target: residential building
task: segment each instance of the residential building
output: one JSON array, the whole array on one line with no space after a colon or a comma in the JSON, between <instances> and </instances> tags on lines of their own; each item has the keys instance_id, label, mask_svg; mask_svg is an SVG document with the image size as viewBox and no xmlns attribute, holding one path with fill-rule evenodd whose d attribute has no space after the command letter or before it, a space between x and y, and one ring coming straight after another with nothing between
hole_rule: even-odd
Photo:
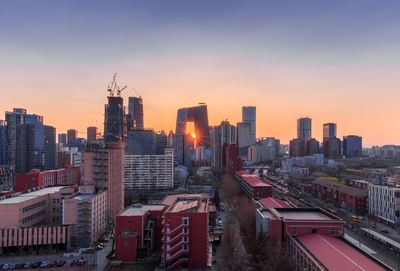
<instances>
[{"instance_id":1,"label":"residential building","mask_svg":"<svg viewBox=\"0 0 400 271\"><path fill-rule=\"evenodd\" d=\"M201 269L206 269L211 267L212 259L208 236L209 214L209 204L208 199L193 195L180 196L180 195L170 196L171 203L164 214L162 237L162 265L165 270L179 270L186 268L190 270Z\"/></svg>"},{"instance_id":2,"label":"residential building","mask_svg":"<svg viewBox=\"0 0 400 271\"><path fill-rule=\"evenodd\" d=\"M362 137L354 135L350 135L348 136L344 136L343 139L343 155L347 158L358 157L362 155Z\"/></svg>"},{"instance_id":3,"label":"residential building","mask_svg":"<svg viewBox=\"0 0 400 271\"><path fill-rule=\"evenodd\" d=\"M368 188L368 205L370 214L377 217L381 220L393 226L400 232L400 185L392 185L388 183L377 183L371 183Z\"/></svg>"},{"instance_id":4,"label":"residential building","mask_svg":"<svg viewBox=\"0 0 400 271\"><path fill-rule=\"evenodd\" d=\"M82 154L79 150L78 147L63 147L57 150L57 160L56 168L58 169L62 168L75 167L79 167L81 166Z\"/></svg>"},{"instance_id":5,"label":"residential building","mask_svg":"<svg viewBox=\"0 0 400 271\"><path fill-rule=\"evenodd\" d=\"M250 122L241 122L237 123L237 145L239 149L239 155L242 156L247 156L248 152L248 148L252 145L256 143L252 136L252 127Z\"/></svg>"},{"instance_id":6,"label":"residential building","mask_svg":"<svg viewBox=\"0 0 400 271\"><path fill-rule=\"evenodd\" d=\"M137 261L138 256L148 256L156 250L161 249L162 217L168 206L163 204L147 205L136 203L118 214L116 218L115 231L116 253L116 259L125 262L133 262Z\"/></svg>"},{"instance_id":7,"label":"residential building","mask_svg":"<svg viewBox=\"0 0 400 271\"><path fill-rule=\"evenodd\" d=\"M278 139L272 138L261 138L258 143L249 147L248 150L247 160L252 162L255 163L263 162L272 161L280 156L280 142Z\"/></svg>"},{"instance_id":8,"label":"residential building","mask_svg":"<svg viewBox=\"0 0 400 271\"><path fill-rule=\"evenodd\" d=\"M125 183L125 191L140 191L144 190L149 191L168 189L172 189L174 184L174 153L173 149L165 149L165 155L125 155L124 169Z\"/></svg>"},{"instance_id":9,"label":"residential building","mask_svg":"<svg viewBox=\"0 0 400 271\"><path fill-rule=\"evenodd\" d=\"M85 248L93 246L105 233L107 228L107 191L96 193L81 193L63 200L63 219L62 224L72 226L71 239L71 247Z\"/></svg>"},{"instance_id":10,"label":"residential building","mask_svg":"<svg viewBox=\"0 0 400 271\"><path fill-rule=\"evenodd\" d=\"M235 126L230 124L228 120L226 120L221 122L220 126L215 126L210 129L210 133L211 151L212 155L211 160L211 165L214 169L218 170L219 169L223 169L226 162L226 158L225 153L223 149L224 144L236 144L237 131Z\"/></svg>"}]
</instances>

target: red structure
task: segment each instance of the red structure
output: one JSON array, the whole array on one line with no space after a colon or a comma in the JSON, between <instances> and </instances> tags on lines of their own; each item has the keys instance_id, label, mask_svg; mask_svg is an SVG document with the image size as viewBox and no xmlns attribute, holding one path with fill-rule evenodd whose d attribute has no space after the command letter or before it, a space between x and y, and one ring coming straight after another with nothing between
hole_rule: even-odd
<instances>
[{"instance_id":1,"label":"red structure","mask_svg":"<svg viewBox=\"0 0 400 271\"><path fill-rule=\"evenodd\" d=\"M14 192L25 192L31 189L36 189L41 188L58 185L74 185L79 186L80 182L80 167L72 167L70 168L61 169L55 170L45 171L41 171L38 169L32 169L30 172L17 174L15 176L15 183Z\"/></svg>"},{"instance_id":2,"label":"red structure","mask_svg":"<svg viewBox=\"0 0 400 271\"><path fill-rule=\"evenodd\" d=\"M243 192L250 198L258 199L272 197L272 185L260 179L257 175L251 174L250 175L247 171L241 170L235 172L235 178L237 182L241 185L242 189Z\"/></svg>"},{"instance_id":3,"label":"red structure","mask_svg":"<svg viewBox=\"0 0 400 271\"><path fill-rule=\"evenodd\" d=\"M289 243L291 253L295 262L296 270L322 270L341 271L346 270L350 271L369 270L380 271L392 269L376 259L371 257L360 250L357 249L343 239L321 234L309 234L296 237L291 237Z\"/></svg>"},{"instance_id":4,"label":"red structure","mask_svg":"<svg viewBox=\"0 0 400 271\"><path fill-rule=\"evenodd\" d=\"M160 249L161 245L161 228L162 216L168 206L164 205L149 205L135 204L116 216L115 236L116 242L116 259L126 262L135 262L138 255L148 255L157 249Z\"/></svg>"},{"instance_id":5,"label":"red structure","mask_svg":"<svg viewBox=\"0 0 400 271\"><path fill-rule=\"evenodd\" d=\"M270 197L266 198L263 198L258 201L260 207L269 209L272 208L292 208L295 206L293 206L288 202L284 200L279 199Z\"/></svg>"},{"instance_id":6,"label":"red structure","mask_svg":"<svg viewBox=\"0 0 400 271\"><path fill-rule=\"evenodd\" d=\"M179 195L175 198L173 203L164 214L163 242L162 251L162 259L163 267L167 270L180 270L184 268L193 269L205 269L211 266L211 262L207 261L211 258L208 240L208 222L209 204L208 199L196 196L191 196L179 197Z\"/></svg>"},{"instance_id":7,"label":"red structure","mask_svg":"<svg viewBox=\"0 0 400 271\"><path fill-rule=\"evenodd\" d=\"M332 181L328 179L322 179L320 178L312 182L314 190L314 194L318 197L329 200L333 201L337 206L344 208L349 208L353 211L357 213L363 214L367 212L368 190L355 187Z\"/></svg>"},{"instance_id":8,"label":"red structure","mask_svg":"<svg viewBox=\"0 0 400 271\"><path fill-rule=\"evenodd\" d=\"M225 166L226 170L229 174L234 172L242 169L242 161L240 157L239 156L239 152L238 148L236 144L224 144L223 148L223 152L225 152L225 157L226 161L223 165Z\"/></svg>"}]
</instances>

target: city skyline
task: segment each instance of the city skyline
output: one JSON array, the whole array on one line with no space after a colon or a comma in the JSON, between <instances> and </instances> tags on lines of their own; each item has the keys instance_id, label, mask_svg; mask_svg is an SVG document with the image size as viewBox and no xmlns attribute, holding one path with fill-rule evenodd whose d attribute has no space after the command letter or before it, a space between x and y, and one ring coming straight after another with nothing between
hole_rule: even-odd
<instances>
[{"instance_id":1,"label":"city skyline","mask_svg":"<svg viewBox=\"0 0 400 271\"><path fill-rule=\"evenodd\" d=\"M351 5L332 3L281 1L244 3L240 1L204 1L196 3L183 1L121 2L116 3L96 2L96 10L91 2L60 1L56 4L46 1L16 3L6 1L0 15L0 23L9 27L0 29L3 38L0 48L3 97L0 102L0 112L9 111L16 107L26 108L29 112L44 116L45 122L57 128L57 134L72 127L84 133L89 126L96 126L102 131L103 122L101 105L105 104L106 89L114 73L118 72L118 83L129 86L122 94L124 98L136 95L134 87L144 100L145 126L159 130L175 130L176 109L204 102L208 105L210 125L216 125L227 118L234 124L241 121L241 106L252 105L257 106L257 137L273 136L286 143L296 135L296 120L304 115L313 118L313 136L321 141L324 122L335 122L338 126L338 138L352 134L361 135L365 146L391 144L400 144L400 126L397 119L397 109L399 77L398 31L400 22L397 16L400 4L389 1L384 5L371 1L352 1Z\"/></svg>"}]
</instances>

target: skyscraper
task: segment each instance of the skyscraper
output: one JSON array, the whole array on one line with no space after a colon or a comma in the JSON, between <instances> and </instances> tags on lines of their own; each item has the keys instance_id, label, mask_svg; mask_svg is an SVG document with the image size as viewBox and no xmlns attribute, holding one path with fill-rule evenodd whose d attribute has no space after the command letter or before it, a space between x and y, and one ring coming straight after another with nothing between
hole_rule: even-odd
<instances>
[{"instance_id":1,"label":"skyscraper","mask_svg":"<svg viewBox=\"0 0 400 271\"><path fill-rule=\"evenodd\" d=\"M59 144L63 144L65 146L67 143L67 134L65 133L61 133L59 134L58 135L58 142Z\"/></svg>"},{"instance_id":2,"label":"skyscraper","mask_svg":"<svg viewBox=\"0 0 400 271\"><path fill-rule=\"evenodd\" d=\"M242 122L246 122L250 123L250 137L253 145L254 144L256 143L256 107L254 106L243 106L242 109Z\"/></svg>"},{"instance_id":3,"label":"skyscraper","mask_svg":"<svg viewBox=\"0 0 400 271\"><path fill-rule=\"evenodd\" d=\"M140 130L144 129L144 122L143 99L140 97L129 97L128 106L128 130Z\"/></svg>"},{"instance_id":4,"label":"skyscraper","mask_svg":"<svg viewBox=\"0 0 400 271\"><path fill-rule=\"evenodd\" d=\"M237 123L237 141L239 153L240 156L247 156L248 151L248 147L254 144L255 144L254 138L251 131L252 127L250 122L239 122L241 123Z\"/></svg>"},{"instance_id":5,"label":"skyscraper","mask_svg":"<svg viewBox=\"0 0 400 271\"><path fill-rule=\"evenodd\" d=\"M73 129L69 129L68 131L67 129L67 144L69 145L74 144L77 138L77 130Z\"/></svg>"},{"instance_id":6,"label":"skyscraper","mask_svg":"<svg viewBox=\"0 0 400 271\"><path fill-rule=\"evenodd\" d=\"M87 127L87 142L90 143L96 143L97 141L97 137L98 131L97 127L91 126L92 127Z\"/></svg>"},{"instance_id":7,"label":"skyscraper","mask_svg":"<svg viewBox=\"0 0 400 271\"><path fill-rule=\"evenodd\" d=\"M137 130L129 131L128 134L126 153L126 155L152 155L156 154L156 136L153 130Z\"/></svg>"},{"instance_id":8,"label":"skyscraper","mask_svg":"<svg viewBox=\"0 0 400 271\"><path fill-rule=\"evenodd\" d=\"M120 140L125 141L127 133L126 119L125 112L125 108L123 104L123 98L120 96L108 96L108 104L105 105L105 110L104 133L104 141L106 145L110 142L115 142Z\"/></svg>"},{"instance_id":9,"label":"skyscraper","mask_svg":"<svg viewBox=\"0 0 400 271\"><path fill-rule=\"evenodd\" d=\"M323 126L323 139L330 138L336 138L337 136L337 125L334 123L325 123Z\"/></svg>"},{"instance_id":10,"label":"skyscraper","mask_svg":"<svg viewBox=\"0 0 400 271\"><path fill-rule=\"evenodd\" d=\"M357 157L362 155L362 137L354 135L343 136L343 155L347 158Z\"/></svg>"},{"instance_id":11,"label":"skyscraper","mask_svg":"<svg viewBox=\"0 0 400 271\"><path fill-rule=\"evenodd\" d=\"M312 122L311 118L307 118L309 117L305 118L301 118L297 120L297 137L298 139L307 140L311 139L312 135Z\"/></svg>"},{"instance_id":12,"label":"skyscraper","mask_svg":"<svg viewBox=\"0 0 400 271\"><path fill-rule=\"evenodd\" d=\"M32 114L27 114L27 110L20 108L16 108L11 112L6 112L7 132L8 164L11 165L15 165L15 169L17 173L26 172L33 168L43 169L44 165L43 163L44 147L44 133L43 118L44 117Z\"/></svg>"}]
</instances>

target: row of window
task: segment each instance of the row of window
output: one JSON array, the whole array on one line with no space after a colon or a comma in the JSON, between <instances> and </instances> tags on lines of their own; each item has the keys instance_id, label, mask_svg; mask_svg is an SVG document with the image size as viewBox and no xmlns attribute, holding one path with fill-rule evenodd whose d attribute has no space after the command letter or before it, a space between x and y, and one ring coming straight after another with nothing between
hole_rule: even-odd
<instances>
[{"instance_id":1,"label":"row of window","mask_svg":"<svg viewBox=\"0 0 400 271\"><path fill-rule=\"evenodd\" d=\"M32 210L46 205L46 201L44 199L43 201L39 202L23 208L22 211L24 213Z\"/></svg>"},{"instance_id":2,"label":"row of window","mask_svg":"<svg viewBox=\"0 0 400 271\"><path fill-rule=\"evenodd\" d=\"M30 216L23 219L22 222L24 224L28 222L37 218L45 215L45 210L43 210Z\"/></svg>"}]
</instances>

